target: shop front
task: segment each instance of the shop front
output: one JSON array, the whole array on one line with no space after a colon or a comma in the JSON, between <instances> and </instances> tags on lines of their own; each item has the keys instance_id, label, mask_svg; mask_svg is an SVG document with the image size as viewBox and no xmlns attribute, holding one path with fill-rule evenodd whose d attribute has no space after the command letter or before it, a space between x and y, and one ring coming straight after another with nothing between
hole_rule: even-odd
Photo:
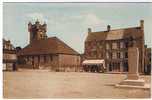
<instances>
[{"instance_id":1,"label":"shop front","mask_svg":"<svg viewBox=\"0 0 152 100\"><path fill-rule=\"evenodd\" d=\"M105 70L105 61L103 60L84 60L82 63L83 67L83 71L88 72L104 72Z\"/></svg>"}]
</instances>

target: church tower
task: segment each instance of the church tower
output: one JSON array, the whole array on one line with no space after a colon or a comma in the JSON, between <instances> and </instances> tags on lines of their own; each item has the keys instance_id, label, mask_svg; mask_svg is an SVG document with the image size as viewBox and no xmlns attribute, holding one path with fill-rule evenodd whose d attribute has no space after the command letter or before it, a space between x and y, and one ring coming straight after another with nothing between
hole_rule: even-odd
<instances>
[{"instance_id":1,"label":"church tower","mask_svg":"<svg viewBox=\"0 0 152 100\"><path fill-rule=\"evenodd\" d=\"M36 24L32 24L30 21L28 24L28 31L30 35L30 41L28 42L32 43L32 41L38 40L47 39L47 35L46 32L47 28L47 24L45 22L43 25L41 24L40 23L38 20L34 23Z\"/></svg>"}]
</instances>

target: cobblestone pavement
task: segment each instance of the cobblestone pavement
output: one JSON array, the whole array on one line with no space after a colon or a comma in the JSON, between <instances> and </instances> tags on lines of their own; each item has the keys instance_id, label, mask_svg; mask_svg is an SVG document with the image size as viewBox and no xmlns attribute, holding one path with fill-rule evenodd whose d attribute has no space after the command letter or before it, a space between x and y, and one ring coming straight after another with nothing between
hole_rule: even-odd
<instances>
[{"instance_id":1,"label":"cobblestone pavement","mask_svg":"<svg viewBox=\"0 0 152 100\"><path fill-rule=\"evenodd\" d=\"M3 92L4 98L122 98L150 98L150 90L137 89L129 88L130 89L122 88L117 88L113 86L114 84L118 83L123 80L126 76L125 74L112 74L94 73L74 72L51 72L47 70L19 70L21 71L13 72L3 72ZM139 76L147 81L146 82L146 83L150 83L150 76Z\"/></svg>"}]
</instances>

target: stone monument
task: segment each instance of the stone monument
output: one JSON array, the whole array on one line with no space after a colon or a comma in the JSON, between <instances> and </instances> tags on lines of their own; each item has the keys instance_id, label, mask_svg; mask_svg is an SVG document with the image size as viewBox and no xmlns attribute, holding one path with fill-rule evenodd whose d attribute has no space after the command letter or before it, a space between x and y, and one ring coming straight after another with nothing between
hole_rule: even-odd
<instances>
[{"instance_id":1,"label":"stone monument","mask_svg":"<svg viewBox=\"0 0 152 100\"><path fill-rule=\"evenodd\" d=\"M129 42L130 40L128 51L128 62L129 68L127 76L127 78L121 82L115 85L117 87L124 87L139 88L149 88L151 87L147 85L144 80L139 78L138 66L139 62L139 52L138 48L134 45L134 42L132 37L130 37L130 38Z\"/></svg>"}]
</instances>

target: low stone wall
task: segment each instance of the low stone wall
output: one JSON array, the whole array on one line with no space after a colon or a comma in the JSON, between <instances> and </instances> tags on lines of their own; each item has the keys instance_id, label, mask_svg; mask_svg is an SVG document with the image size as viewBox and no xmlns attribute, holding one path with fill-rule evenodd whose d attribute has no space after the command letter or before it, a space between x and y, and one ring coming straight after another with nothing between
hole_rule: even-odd
<instances>
[{"instance_id":1,"label":"low stone wall","mask_svg":"<svg viewBox=\"0 0 152 100\"><path fill-rule=\"evenodd\" d=\"M40 65L37 67L32 66L34 65L26 64L18 64L17 67L20 68L34 69L47 69L51 71L62 72L79 72L83 70L84 69L80 66L76 65L65 65L59 66L51 64L46 64Z\"/></svg>"},{"instance_id":2,"label":"low stone wall","mask_svg":"<svg viewBox=\"0 0 152 100\"><path fill-rule=\"evenodd\" d=\"M27 64L17 64L17 68L25 68L29 69L33 69L35 68L31 65Z\"/></svg>"}]
</instances>

